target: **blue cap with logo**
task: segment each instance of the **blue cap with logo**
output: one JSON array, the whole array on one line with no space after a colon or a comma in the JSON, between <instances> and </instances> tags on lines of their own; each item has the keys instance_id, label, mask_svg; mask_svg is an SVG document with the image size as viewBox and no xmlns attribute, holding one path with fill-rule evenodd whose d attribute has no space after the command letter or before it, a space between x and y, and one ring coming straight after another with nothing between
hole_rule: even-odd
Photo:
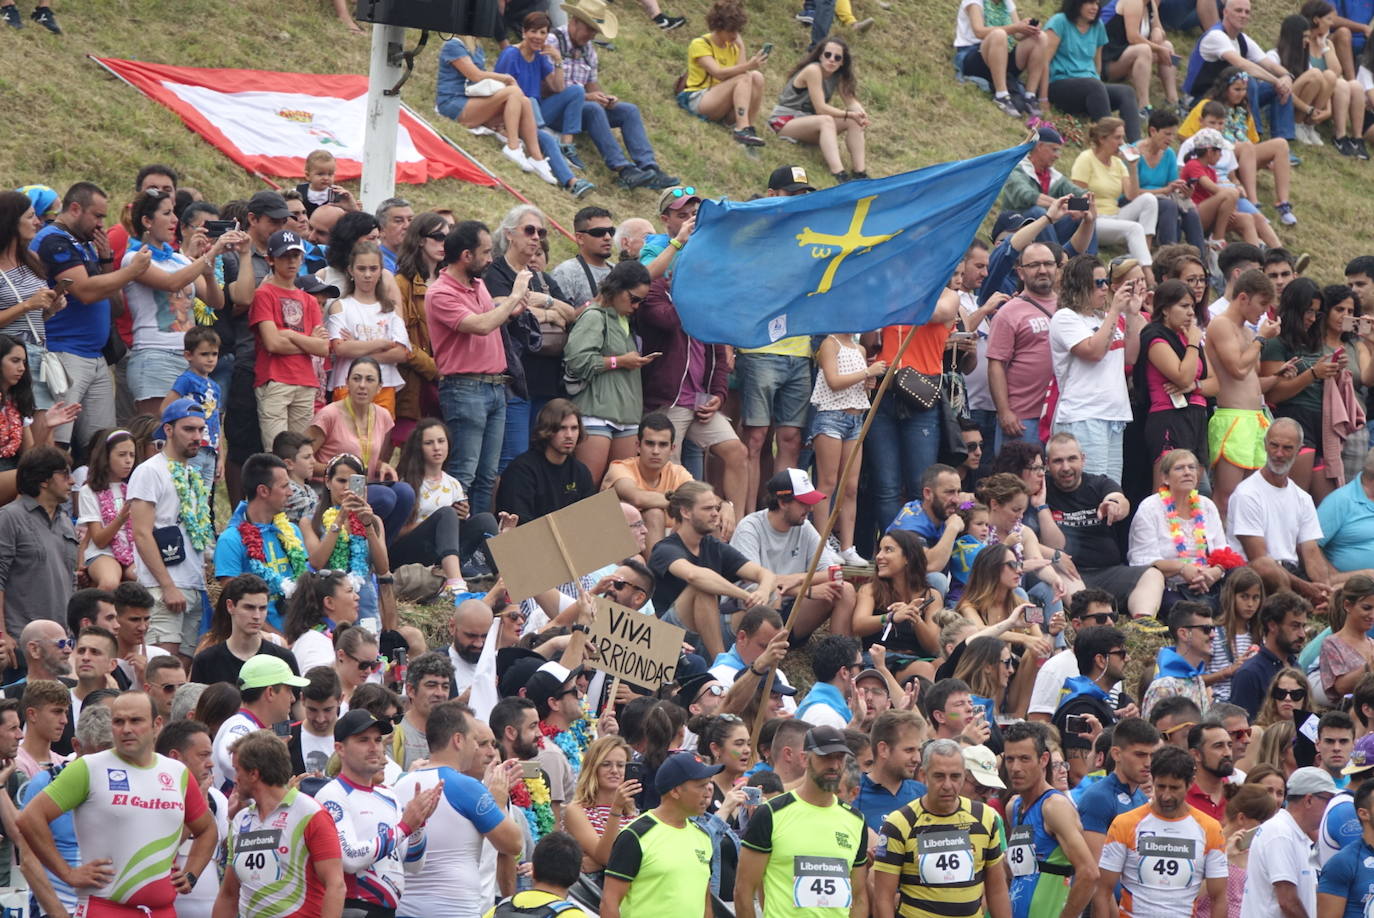
<instances>
[{"instance_id":1,"label":"blue cap with logo","mask_svg":"<svg viewBox=\"0 0 1374 918\"><path fill-rule=\"evenodd\" d=\"M671 755L661 764L655 777L655 788L660 795L665 794L685 782L713 777L723 770L723 765L709 765L698 755L688 752L679 752Z\"/></svg>"}]
</instances>

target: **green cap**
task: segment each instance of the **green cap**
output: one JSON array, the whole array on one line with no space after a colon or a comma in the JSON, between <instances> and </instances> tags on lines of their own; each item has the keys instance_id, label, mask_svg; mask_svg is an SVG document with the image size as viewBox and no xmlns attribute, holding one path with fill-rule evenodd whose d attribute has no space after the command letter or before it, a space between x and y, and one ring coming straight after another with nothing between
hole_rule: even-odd
<instances>
[{"instance_id":1,"label":"green cap","mask_svg":"<svg viewBox=\"0 0 1374 918\"><path fill-rule=\"evenodd\" d=\"M287 662L282 658L268 654L259 654L252 657L242 665L238 679L238 685L241 690L269 687L279 685L288 685L302 688L309 685L309 680L293 674Z\"/></svg>"}]
</instances>

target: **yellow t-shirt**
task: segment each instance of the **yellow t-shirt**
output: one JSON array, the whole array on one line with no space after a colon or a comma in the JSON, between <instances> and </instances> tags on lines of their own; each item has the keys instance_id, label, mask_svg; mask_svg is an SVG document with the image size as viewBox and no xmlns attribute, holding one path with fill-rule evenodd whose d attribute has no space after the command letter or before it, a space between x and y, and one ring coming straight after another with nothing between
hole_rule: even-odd
<instances>
[{"instance_id":1,"label":"yellow t-shirt","mask_svg":"<svg viewBox=\"0 0 1374 918\"><path fill-rule=\"evenodd\" d=\"M1123 194L1128 173L1126 165L1120 157L1112 156L1110 167L1104 165L1091 150L1084 150L1074 162L1070 176L1073 181L1084 183L1095 196L1097 211L1100 216L1115 216L1119 211L1118 198Z\"/></svg>"},{"instance_id":2,"label":"yellow t-shirt","mask_svg":"<svg viewBox=\"0 0 1374 918\"><path fill-rule=\"evenodd\" d=\"M724 47L713 44L708 33L692 40L689 45L687 71L685 87L686 91L696 91L709 89L716 85L718 81L707 74L699 62L700 58L708 56L713 57L722 69L738 65L741 45L735 43Z\"/></svg>"},{"instance_id":3,"label":"yellow t-shirt","mask_svg":"<svg viewBox=\"0 0 1374 918\"><path fill-rule=\"evenodd\" d=\"M809 336L793 336L780 339L772 344L763 347L747 349L742 348L738 349L738 353L747 353L770 354L808 358L812 356L811 340Z\"/></svg>"}]
</instances>

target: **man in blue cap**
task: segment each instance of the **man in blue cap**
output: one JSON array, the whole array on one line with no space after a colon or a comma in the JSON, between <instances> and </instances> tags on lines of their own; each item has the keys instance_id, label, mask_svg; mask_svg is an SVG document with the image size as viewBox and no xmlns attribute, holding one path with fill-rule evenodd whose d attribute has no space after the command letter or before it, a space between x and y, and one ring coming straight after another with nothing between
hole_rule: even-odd
<instances>
[{"instance_id":1,"label":"man in blue cap","mask_svg":"<svg viewBox=\"0 0 1374 918\"><path fill-rule=\"evenodd\" d=\"M712 854L712 839L691 820L703 814L711 799L711 779L724 768L720 765L709 765L693 753L681 752L670 755L660 766L654 780L661 803L620 831L615 841L607 867L601 905L601 918L660 918L669 902L674 915L689 916L697 913L692 903L701 903L703 917L710 918L712 911L709 892Z\"/></svg>"},{"instance_id":2,"label":"man in blue cap","mask_svg":"<svg viewBox=\"0 0 1374 918\"><path fill-rule=\"evenodd\" d=\"M138 466L128 481L127 494L136 550L135 566L138 581L152 592L155 602L146 639L168 653L181 655L189 662L197 643L205 591L204 552L214 544L215 535L210 514L212 497L199 472L188 464L198 452L207 427L203 408L194 400L182 398L172 402L163 411L161 433L165 442L162 451Z\"/></svg>"}]
</instances>

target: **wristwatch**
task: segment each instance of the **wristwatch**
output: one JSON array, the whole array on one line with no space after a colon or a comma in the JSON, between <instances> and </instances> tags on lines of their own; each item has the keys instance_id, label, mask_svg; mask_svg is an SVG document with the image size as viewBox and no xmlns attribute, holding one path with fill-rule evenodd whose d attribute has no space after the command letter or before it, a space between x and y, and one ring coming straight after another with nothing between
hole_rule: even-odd
<instances>
[{"instance_id":1,"label":"wristwatch","mask_svg":"<svg viewBox=\"0 0 1374 918\"><path fill-rule=\"evenodd\" d=\"M189 870L184 872L184 876L188 879L191 887L194 888L198 880L198 875L194 872Z\"/></svg>"},{"instance_id":2,"label":"wristwatch","mask_svg":"<svg viewBox=\"0 0 1374 918\"><path fill-rule=\"evenodd\" d=\"M1057 565L1060 561L1062 557L1062 551L1057 549L1056 549L1052 557L1052 564Z\"/></svg>"}]
</instances>

